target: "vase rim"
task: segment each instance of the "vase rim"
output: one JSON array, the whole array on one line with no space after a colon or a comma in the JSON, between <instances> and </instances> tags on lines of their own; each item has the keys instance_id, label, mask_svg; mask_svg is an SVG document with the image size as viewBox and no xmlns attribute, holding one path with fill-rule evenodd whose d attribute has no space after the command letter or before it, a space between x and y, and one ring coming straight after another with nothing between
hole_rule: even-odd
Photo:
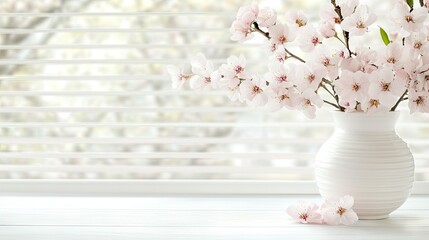
<instances>
[{"instance_id":1,"label":"vase rim","mask_svg":"<svg viewBox=\"0 0 429 240\"><path fill-rule=\"evenodd\" d=\"M369 116L367 117L376 116L386 116L391 115L392 117L401 115L399 111L378 112L371 113L361 112L344 112L337 110L333 110L332 109L331 114L336 115L347 115L364 116Z\"/></svg>"},{"instance_id":2,"label":"vase rim","mask_svg":"<svg viewBox=\"0 0 429 240\"><path fill-rule=\"evenodd\" d=\"M357 112L347 113L339 111L332 111L332 115L334 119L337 128L346 130L361 131L391 131L395 129L395 126L400 115L400 112L396 111L392 112L378 112L370 114L363 112Z\"/></svg>"}]
</instances>

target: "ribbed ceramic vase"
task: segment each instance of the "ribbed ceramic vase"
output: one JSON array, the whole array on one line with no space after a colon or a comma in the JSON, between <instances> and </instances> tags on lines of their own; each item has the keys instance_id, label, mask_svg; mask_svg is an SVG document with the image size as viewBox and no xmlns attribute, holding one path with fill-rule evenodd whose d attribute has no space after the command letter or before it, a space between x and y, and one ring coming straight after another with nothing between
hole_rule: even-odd
<instances>
[{"instance_id":1,"label":"ribbed ceramic vase","mask_svg":"<svg viewBox=\"0 0 429 240\"><path fill-rule=\"evenodd\" d=\"M396 134L395 127L400 112L392 112L371 114L361 113L347 113L339 112L333 112L335 124L335 130L331 138L322 146L317 155L315 166L316 181L321 195L325 198L337 198L348 194L354 197L355 201L354 209L360 219L380 219L387 218L389 214L402 205L409 196L414 180L414 162L413 157L406 143Z\"/></svg>"}]
</instances>

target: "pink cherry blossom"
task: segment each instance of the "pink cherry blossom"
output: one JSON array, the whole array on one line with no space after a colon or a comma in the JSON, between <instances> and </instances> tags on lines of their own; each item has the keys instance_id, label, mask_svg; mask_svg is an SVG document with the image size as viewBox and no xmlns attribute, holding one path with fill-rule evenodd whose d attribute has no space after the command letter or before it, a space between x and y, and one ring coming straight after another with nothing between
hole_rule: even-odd
<instances>
[{"instance_id":1,"label":"pink cherry blossom","mask_svg":"<svg viewBox=\"0 0 429 240\"><path fill-rule=\"evenodd\" d=\"M373 13L369 13L368 8L366 5L359 5L356 9L354 13L347 17L345 17L341 24L341 28L345 31L349 32L351 37L352 36L360 36L364 34L368 31L368 27L374 23L376 19L376 17Z\"/></svg>"},{"instance_id":2,"label":"pink cherry blossom","mask_svg":"<svg viewBox=\"0 0 429 240\"><path fill-rule=\"evenodd\" d=\"M301 11L290 10L286 16L287 22L290 26L299 28L307 25L308 19L305 14Z\"/></svg>"},{"instance_id":3,"label":"pink cherry blossom","mask_svg":"<svg viewBox=\"0 0 429 240\"><path fill-rule=\"evenodd\" d=\"M402 84L412 89L419 91L423 88L422 87L419 77L420 73L427 70L427 66L423 65L423 63L420 58L418 58L419 54L410 47L411 46L405 45L401 53L401 61L394 67L395 71L396 79L402 81Z\"/></svg>"},{"instance_id":4,"label":"pink cherry blossom","mask_svg":"<svg viewBox=\"0 0 429 240\"><path fill-rule=\"evenodd\" d=\"M211 88L218 83L220 77L217 71L214 70L214 66L212 62L207 60L203 54L199 53L191 59L191 63L192 71L195 75L191 77L190 81L190 85L191 89L202 90L207 90Z\"/></svg>"},{"instance_id":5,"label":"pink cherry blossom","mask_svg":"<svg viewBox=\"0 0 429 240\"><path fill-rule=\"evenodd\" d=\"M386 46L381 47L379 50L380 51L378 60L378 64L383 65L388 65L397 69L397 68L401 67L403 60L402 53L403 55L403 46L396 42L393 42Z\"/></svg>"},{"instance_id":6,"label":"pink cherry blossom","mask_svg":"<svg viewBox=\"0 0 429 240\"><path fill-rule=\"evenodd\" d=\"M381 68L374 72L370 76L370 80L369 93L370 97L374 99L378 99L381 105L389 107L393 107L399 98L405 91L405 85L402 85L402 81L395 80L393 69L387 67L385 68Z\"/></svg>"},{"instance_id":7,"label":"pink cherry blossom","mask_svg":"<svg viewBox=\"0 0 429 240\"><path fill-rule=\"evenodd\" d=\"M319 47L312 52L311 56L312 62L317 63L323 65L326 69L327 70L329 79L335 79L337 78L339 73L339 69L338 67L340 59L339 55L331 52L331 49L322 48L320 45Z\"/></svg>"},{"instance_id":8,"label":"pink cherry blossom","mask_svg":"<svg viewBox=\"0 0 429 240\"><path fill-rule=\"evenodd\" d=\"M365 47L359 46L355 48L354 57L346 56L342 57L340 61L340 68L343 70L348 70L352 72L363 71L361 72L370 73L377 69L376 61L377 59L377 52L367 47ZM344 52L341 52L342 55L344 55Z\"/></svg>"},{"instance_id":9,"label":"pink cherry blossom","mask_svg":"<svg viewBox=\"0 0 429 240\"><path fill-rule=\"evenodd\" d=\"M323 21L319 24L318 29L318 30L323 37L328 38L334 37L336 35L335 26L333 23L327 21Z\"/></svg>"},{"instance_id":10,"label":"pink cherry blossom","mask_svg":"<svg viewBox=\"0 0 429 240\"><path fill-rule=\"evenodd\" d=\"M361 71L361 64L357 58L349 57L347 58L341 58L340 63L340 68L343 70L347 70L351 72Z\"/></svg>"},{"instance_id":11,"label":"pink cherry blossom","mask_svg":"<svg viewBox=\"0 0 429 240\"><path fill-rule=\"evenodd\" d=\"M297 101L297 103L298 109L302 111L306 117L311 118L315 118L316 107L321 108L323 105L323 101L318 94L316 94L313 90L309 89L307 89L300 95Z\"/></svg>"},{"instance_id":12,"label":"pink cherry blossom","mask_svg":"<svg viewBox=\"0 0 429 240\"><path fill-rule=\"evenodd\" d=\"M168 65L170 66L167 66L167 71L171 78L172 82L172 87L175 89L181 88L186 81L191 77L191 74L186 73L181 69L176 66L172 65Z\"/></svg>"},{"instance_id":13,"label":"pink cherry blossom","mask_svg":"<svg viewBox=\"0 0 429 240\"><path fill-rule=\"evenodd\" d=\"M252 36L252 31L250 25L247 24L238 20L237 20L233 22L230 29L231 37L230 39L233 41L243 42L246 40L250 39Z\"/></svg>"},{"instance_id":14,"label":"pink cherry blossom","mask_svg":"<svg viewBox=\"0 0 429 240\"><path fill-rule=\"evenodd\" d=\"M221 78L220 78L218 86L227 90L228 96L230 100L234 101L238 100L242 101L242 99L240 94L239 87L242 81L233 70L230 70L226 64L224 64L219 68L218 73Z\"/></svg>"},{"instance_id":15,"label":"pink cherry blossom","mask_svg":"<svg viewBox=\"0 0 429 240\"><path fill-rule=\"evenodd\" d=\"M298 44L302 51L309 52L313 50L317 46L321 44L322 44L322 40L323 38L316 30L312 25L307 25L302 29L301 34L298 39Z\"/></svg>"},{"instance_id":16,"label":"pink cherry blossom","mask_svg":"<svg viewBox=\"0 0 429 240\"><path fill-rule=\"evenodd\" d=\"M219 70L219 75L223 77L219 81L219 85L227 89L228 91L228 95L231 100L242 100L240 94L239 87L242 81L246 79L250 79L250 74L246 70L246 61L245 56L242 55L238 56L230 56L227 60L227 64L222 64Z\"/></svg>"},{"instance_id":17,"label":"pink cherry blossom","mask_svg":"<svg viewBox=\"0 0 429 240\"><path fill-rule=\"evenodd\" d=\"M340 98L345 98L348 100L355 100L359 102L363 101L368 98L368 94L369 84L368 75L364 73L359 71L354 73L346 70L344 70L339 78L335 83L335 88L337 93L339 94Z\"/></svg>"},{"instance_id":18,"label":"pink cherry blossom","mask_svg":"<svg viewBox=\"0 0 429 240\"><path fill-rule=\"evenodd\" d=\"M284 64L275 62L268 65L269 69L269 72L264 75L264 78L269 82L270 86L275 85L281 85L284 87L289 87L293 86L295 81L294 77L294 73L290 68L285 66Z\"/></svg>"},{"instance_id":19,"label":"pink cherry blossom","mask_svg":"<svg viewBox=\"0 0 429 240\"><path fill-rule=\"evenodd\" d=\"M269 98L268 101L267 108L270 110L275 111L279 110L284 107L285 107L289 109L293 109L295 106L298 98L298 94L296 90L293 88L287 88L282 85L275 85L273 86L269 86L268 91L267 93Z\"/></svg>"},{"instance_id":20,"label":"pink cherry blossom","mask_svg":"<svg viewBox=\"0 0 429 240\"><path fill-rule=\"evenodd\" d=\"M266 84L266 80L256 75L254 76L253 76L251 80L247 80L242 82L240 86L240 93L241 93L243 97L249 105L257 107L259 106L263 106L267 103L268 99L268 97L266 91L267 86Z\"/></svg>"},{"instance_id":21,"label":"pink cherry blossom","mask_svg":"<svg viewBox=\"0 0 429 240\"><path fill-rule=\"evenodd\" d=\"M266 27L268 28L272 26L276 23L277 19L277 15L274 9L267 7L264 8L260 10L257 18L256 21L260 27Z\"/></svg>"},{"instance_id":22,"label":"pink cherry blossom","mask_svg":"<svg viewBox=\"0 0 429 240\"><path fill-rule=\"evenodd\" d=\"M429 51L429 42L427 38L426 34L425 34L421 32L413 32L406 38L405 39L405 44L409 46L415 51L418 53L423 55L424 54L428 51Z\"/></svg>"},{"instance_id":23,"label":"pink cherry blossom","mask_svg":"<svg viewBox=\"0 0 429 240\"><path fill-rule=\"evenodd\" d=\"M264 42L264 47L263 47L266 52L270 55L274 53L275 51L279 49L279 45L278 44L274 44L272 43L268 40Z\"/></svg>"},{"instance_id":24,"label":"pink cherry blossom","mask_svg":"<svg viewBox=\"0 0 429 240\"><path fill-rule=\"evenodd\" d=\"M428 14L427 8L421 7L416 4L414 6L413 11L410 11L409 7L405 1L399 1L395 6L392 11L392 20L393 20L396 32L401 36L405 37L409 36L411 32L418 32L423 26L425 20Z\"/></svg>"},{"instance_id":25,"label":"pink cherry blossom","mask_svg":"<svg viewBox=\"0 0 429 240\"><path fill-rule=\"evenodd\" d=\"M387 112L391 109L390 108L384 105L381 105L381 103L379 99L374 98L370 98L361 102L361 106L362 110L370 114L377 112Z\"/></svg>"},{"instance_id":26,"label":"pink cherry blossom","mask_svg":"<svg viewBox=\"0 0 429 240\"><path fill-rule=\"evenodd\" d=\"M296 203L296 204L289 207L288 208L286 212L292 217L294 221L301 223L314 223L319 224L322 222L321 219L321 215L317 212L319 208L316 204L307 202L305 201L300 201Z\"/></svg>"},{"instance_id":27,"label":"pink cherry blossom","mask_svg":"<svg viewBox=\"0 0 429 240\"><path fill-rule=\"evenodd\" d=\"M246 6L241 7L238 11L236 18L236 19L232 24L230 30L231 36L231 40L235 41L242 42L251 38L252 35L251 24L255 21L257 17L259 12L259 8L257 4L253 2L253 4Z\"/></svg>"},{"instance_id":28,"label":"pink cherry blossom","mask_svg":"<svg viewBox=\"0 0 429 240\"><path fill-rule=\"evenodd\" d=\"M410 109L410 113L420 112L424 113L428 113L429 111L429 92L425 91L419 91L421 92L413 91L413 90L409 92L409 100L408 105Z\"/></svg>"},{"instance_id":29,"label":"pink cherry blossom","mask_svg":"<svg viewBox=\"0 0 429 240\"><path fill-rule=\"evenodd\" d=\"M337 225L341 224L346 225L351 225L358 221L358 217L356 213L352 209L354 204L354 200L352 196L347 195L337 200L326 200L322 206L321 212L324 222L330 225Z\"/></svg>"},{"instance_id":30,"label":"pink cherry blossom","mask_svg":"<svg viewBox=\"0 0 429 240\"><path fill-rule=\"evenodd\" d=\"M198 53L198 54L191 58L190 61L192 72L197 75L206 75L207 72L212 72L214 71L214 67L212 62L207 60L205 56L201 53Z\"/></svg>"},{"instance_id":31,"label":"pink cherry blossom","mask_svg":"<svg viewBox=\"0 0 429 240\"><path fill-rule=\"evenodd\" d=\"M271 43L271 41L267 40L264 45L264 47L269 55L270 60L273 60L270 62L278 62L283 63L286 59L287 58L285 49L283 45L280 45Z\"/></svg>"},{"instance_id":32,"label":"pink cherry blossom","mask_svg":"<svg viewBox=\"0 0 429 240\"><path fill-rule=\"evenodd\" d=\"M202 91L208 90L212 88L217 88L220 78L219 72L217 71L209 72L207 71L205 75L195 75L191 77L190 81L190 85L191 89L200 90L204 90Z\"/></svg>"},{"instance_id":33,"label":"pink cherry blossom","mask_svg":"<svg viewBox=\"0 0 429 240\"><path fill-rule=\"evenodd\" d=\"M246 70L246 61L245 56L242 55L238 56L231 56L227 59L227 63L222 65L219 70L220 70L220 74L221 74L227 79L235 77L243 78L247 78L250 76L249 75Z\"/></svg>"},{"instance_id":34,"label":"pink cherry blossom","mask_svg":"<svg viewBox=\"0 0 429 240\"><path fill-rule=\"evenodd\" d=\"M323 65L315 63L311 63L313 64L301 64L297 66L296 81L297 88L301 91L305 91L305 89L310 89L314 91L316 91L319 87L320 83L321 83L323 78L327 75L327 71L325 67Z\"/></svg>"},{"instance_id":35,"label":"pink cherry blossom","mask_svg":"<svg viewBox=\"0 0 429 240\"><path fill-rule=\"evenodd\" d=\"M296 36L295 33L295 31L291 31L287 25L281 24L277 24L269 28L269 35L271 38L271 43L274 44L285 45L286 43L294 41Z\"/></svg>"},{"instance_id":36,"label":"pink cherry blossom","mask_svg":"<svg viewBox=\"0 0 429 240\"><path fill-rule=\"evenodd\" d=\"M418 71L417 78L417 82L415 88L416 90L421 91L428 91L429 93L429 65L423 65Z\"/></svg>"},{"instance_id":37,"label":"pink cherry blossom","mask_svg":"<svg viewBox=\"0 0 429 240\"><path fill-rule=\"evenodd\" d=\"M340 106L344 107L346 113L355 112L357 108L357 104L356 100L351 98L347 96L343 96L343 95L339 97L339 102Z\"/></svg>"},{"instance_id":38,"label":"pink cherry blossom","mask_svg":"<svg viewBox=\"0 0 429 240\"><path fill-rule=\"evenodd\" d=\"M347 17L351 15L355 12L355 10L359 4L359 0L346 0L340 3L339 2L340 9L341 7L341 12L343 17Z\"/></svg>"},{"instance_id":39,"label":"pink cherry blossom","mask_svg":"<svg viewBox=\"0 0 429 240\"><path fill-rule=\"evenodd\" d=\"M280 63L284 63L287 58L287 54L283 46L279 46L270 56L271 60L272 60L276 61Z\"/></svg>"},{"instance_id":40,"label":"pink cherry blossom","mask_svg":"<svg viewBox=\"0 0 429 240\"><path fill-rule=\"evenodd\" d=\"M236 16L236 20L238 20L249 25L253 22L255 21L255 20L258 16L259 12L259 8L258 4L254 2L254 3L240 7L238 11Z\"/></svg>"},{"instance_id":41,"label":"pink cherry blossom","mask_svg":"<svg viewBox=\"0 0 429 240\"><path fill-rule=\"evenodd\" d=\"M331 25L340 24L341 22L341 20L337 13L336 13L334 8L332 4L329 3L321 7L321 9L319 12L319 16L323 22L329 23Z\"/></svg>"},{"instance_id":42,"label":"pink cherry blossom","mask_svg":"<svg viewBox=\"0 0 429 240\"><path fill-rule=\"evenodd\" d=\"M376 51L371 49L368 47L363 47L359 46L355 48L356 59L358 62L358 70L366 73L370 73L378 68L376 66L377 53Z\"/></svg>"},{"instance_id":43,"label":"pink cherry blossom","mask_svg":"<svg viewBox=\"0 0 429 240\"><path fill-rule=\"evenodd\" d=\"M243 102L244 100L241 95L240 90L240 84L243 82L238 77L234 77L229 79L228 80L224 85L228 91L228 96L230 100L235 101L239 100L239 101Z\"/></svg>"}]
</instances>

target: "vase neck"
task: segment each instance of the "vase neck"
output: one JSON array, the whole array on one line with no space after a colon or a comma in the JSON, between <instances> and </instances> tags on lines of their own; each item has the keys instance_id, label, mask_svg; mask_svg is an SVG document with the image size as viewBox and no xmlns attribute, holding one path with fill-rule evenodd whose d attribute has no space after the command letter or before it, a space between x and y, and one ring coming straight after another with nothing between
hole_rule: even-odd
<instances>
[{"instance_id":1,"label":"vase neck","mask_svg":"<svg viewBox=\"0 0 429 240\"><path fill-rule=\"evenodd\" d=\"M389 112L369 114L360 112L346 113L337 111L332 113L334 118L336 128L341 130L348 131L371 132L378 132L395 131L395 127L399 117L399 112Z\"/></svg>"}]
</instances>

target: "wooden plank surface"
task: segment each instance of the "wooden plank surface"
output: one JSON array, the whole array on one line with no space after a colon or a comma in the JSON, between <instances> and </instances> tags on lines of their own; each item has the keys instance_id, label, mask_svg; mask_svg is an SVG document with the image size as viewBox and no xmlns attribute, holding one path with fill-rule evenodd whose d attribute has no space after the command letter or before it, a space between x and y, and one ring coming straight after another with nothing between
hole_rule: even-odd
<instances>
[{"instance_id":1,"label":"wooden plank surface","mask_svg":"<svg viewBox=\"0 0 429 240\"><path fill-rule=\"evenodd\" d=\"M153 239L295 239L407 239L429 240L429 196L421 195L412 197L397 211L392 214L390 218L383 220L361 220L356 225L348 227L344 226L306 225L292 223L285 213L285 209L299 199L305 199L318 202L320 197L311 195L241 196L204 196L180 196L112 197L66 197L4 196L0 197L0 240L14 240L29 239L33 240L70 239L88 240Z\"/></svg>"}]
</instances>

